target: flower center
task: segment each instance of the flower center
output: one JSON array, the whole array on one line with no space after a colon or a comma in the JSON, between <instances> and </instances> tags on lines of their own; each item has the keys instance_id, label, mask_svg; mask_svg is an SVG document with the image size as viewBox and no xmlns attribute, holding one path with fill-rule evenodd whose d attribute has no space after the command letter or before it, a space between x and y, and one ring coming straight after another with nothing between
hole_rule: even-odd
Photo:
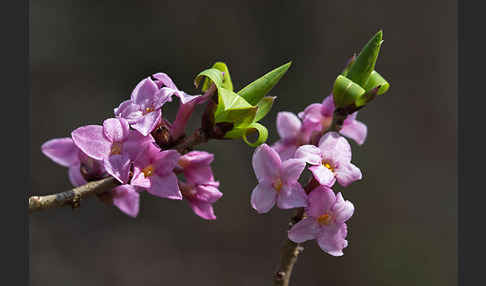
<instances>
[{"instance_id":1,"label":"flower center","mask_svg":"<svg viewBox=\"0 0 486 286\"><path fill-rule=\"evenodd\" d=\"M278 179L272 184L274 189L278 192L280 192L281 188L282 188L283 184L280 178Z\"/></svg>"},{"instance_id":2,"label":"flower center","mask_svg":"<svg viewBox=\"0 0 486 286\"><path fill-rule=\"evenodd\" d=\"M318 223L322 226L325 225L329 225L332 221L332 216L328 214L324 214L320 215L317 219Z\"/></svg>"},{"instance_id":3,"label":"flower center","mask_svg":"<svg viewBox=\"0 0 486 286\"><path fill-rule=\"evenodd\" d=\"M321 124L323 128L323 131L328 129L331 125L332 121L332 117L330 117L324 116L321 121Z\"/></svg>"},{"instance_id":4,"label":"flower center","mask_svg":"<svg viewBox=\"0 0 486 286\"><path fill-rule=\"evenodd\" d=\"M122 145L123 147L122 143L116 142L112 144L111 148L110 155L114 155L121 154L122 150Z\"/></svg>"},{"instance_id":5,"label":"flower center","mask_svg":"<svg viewBox=\"0 0 486 286\"><path fill-rule=\"evenodd\" d=\"M143 111L143 113L144 115L154 111L154 108L152 107L146 107Z\"/></svg>"},{"instance_id":6,"label":"flower center","mask_svg":"<svg viewBox=\"0 0 486 286\"><path fill-rule=\"evenodd\" d=\"M151 164L142 169L142 171L145 177L149 177L153 174L154 170L153 164L152 166Z\"/></svg>"},{"instance_id":7,"label":"flower center","mask_svg":"<svg viewBox=\"0 0 486 286\"><path fill-rule=\"evenodd\" d=\"M322 163L323 166L327 168L333 172L334 170L332 166L327 162L323 160Z\"/></svg>"},{"instance_id":8,"label":"flower center","mask_svg":"<svg viewBox=\"0 0 486 286\"><path fill-rule=\"evenodd\" d=\"M185 158L181 157L178 162L178 163L181 167L185 169L186 168L190 165L190 161Z\"/></svg>"}]
</instances>

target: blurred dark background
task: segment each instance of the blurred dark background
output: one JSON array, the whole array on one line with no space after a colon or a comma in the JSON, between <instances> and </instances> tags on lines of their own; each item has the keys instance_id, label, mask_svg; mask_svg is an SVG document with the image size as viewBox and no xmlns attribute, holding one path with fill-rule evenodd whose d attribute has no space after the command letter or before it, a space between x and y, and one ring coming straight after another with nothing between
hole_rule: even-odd
<instances>
[{"instance_id":1,"label":"blurred dark background","mask_svg":"<svg viewBox=\"0 0 486 286\"><path fill-rule=\"evenodd\" d=\"M308 242L294 270L291 285L456 285L456 261L456 127L456 1L169 1L47 1L31 0L31 57L32 81L31 132L32 194L46 194L70 189L66 170L42 155L39 146L48 139L68 136L74 128L88 124L100 124L120 102L128 98L133 88L142 78L159 71L167 72L181 89L193 94L198 92L192 85L194 76L217 60L228 62L236 89L240 88L275 67L292 60L293 66L270 95L279 96L271 112L263 121L270 131L269 144L276 140L275 118L279 110L298 112L329 94L333 81L349 57L360 49L377 30L384 29L384 42L376 69L392 83L390 91L360 113L359 118L368 124L368 139L361 148L352 142L354 162L363 170L364 179L344 190L344 196L355 204L357 210L349 223L348 247L343 257L335 258L319 250L315 241ZM289 218L293 212L276 209L265 215L258 215L249 205L250 192L257 183L250 165L253 150L241 141L218 141L200 147L217 154L213 169L225 196L214 206L218 220L209 222L195 216L185 202L166 200L143 194L139 218L133 219L94 199L84 201L79 209L63 208L30 215L31 285L270 285ZM164 114L173 119L178 103L165 106Z\"/></svg>"}]
</instances>

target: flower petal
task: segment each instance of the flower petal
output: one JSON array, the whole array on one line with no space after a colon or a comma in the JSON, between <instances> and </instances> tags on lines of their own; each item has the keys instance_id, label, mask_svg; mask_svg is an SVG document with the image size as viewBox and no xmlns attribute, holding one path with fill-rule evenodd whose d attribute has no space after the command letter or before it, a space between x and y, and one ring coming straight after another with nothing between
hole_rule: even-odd
<instances>
[{"instance_id":1,"label":"flower petal","mask_svg":"<svg viewBox=\"0 0 486 286\"><path fill-rule=\"evenodd\" d=\"M314 178L319 182L319 184L331 187L333 186L336 180L335 174L330 170L324 166L322 165L318 165L310 167L309 166L309 170L313 173Z\"/></svg>"},{"instance_id":2,"label":"flower petal","mask_svg":"<svg viewBox=\"0 0 486 286\"><path fill-rule=\"evenodd\" d=\"M142 135L139 131L130 130L128 137L123 143L123 153L128 155L131 160L136 160L140 155L144 153L146 146L151 145L155 145L151 143L155 141L150 134L146 136Z\"/></svg>"},{"instance_id":3,"label":"flower petal","mask_svg":"<svg viewBox=\"0 0 486 286\"><path fill-rule=\"evenodd\" d=\"M143 113L140 106L135 104L130 100L126 100L119 105L119 107L114 109L114 113L116 117L121 117L126 119L130 124L134 123L140 119L143 115Z\"/></svg>"},{"instance_id":4,"label":"flower petal","mask_svg":"<svg viewBox=\"0 0 486 286\"><path fill-rule=\"evenodd\" d=\"M159 109L152 112L150 112L141 117L137 122L131 125L135 130L139 131L142 135L146 136L150 134L156 127L159 123L161 119L161 110Z\"/></svg>"},{"instance_id":5,"label":"flower petal","mask_svg":"<svg viewBox=\"0 0 486 286\"><path fill-rule=\"evenodd\" d=\"M353 215L354 211L354 205L349 201L345 201L341 193L338 193L336 197L336 201L331 210L335 219L337 223L343 223L349 219Z\"/></svg>"},{"instance_id":6,"label":"flower petal","mask_svg":"<svg viewBox=\"0 0 486 286\"><path fill-rule=\"evenodd\" d=\"M330 117L332 119L335 108L335 106L333 98L333 94L332 93L324 99L321 106L321 114L326 117Z\"/></svg>"},{"instance_id":7,"label":"flower petal","mask_svg":"<svg viewBox=\"0 0 486 286\"><path fill-rule=\"evenodd\" d=\"M130 163L131 161L127 155L112 155L103 160L105 171L114 177L122 183L127 183L129 179Z\"/></svg>"},{"instance_id":8,"label":"flower petal","mask_svg":"<svg viewBox=\"0 0 486 286\"><path fill-rule=\"evenodd\" d=\"M154 156L154 165L155 173L159 175L160 176L165 176L172 173L179 160L180 156L181 156L178 151L174 150L167 150L159 152Z\"/></svg>"},{"instance_id":9,"label":"flower petal","mask_svg":"<svg viewBox=\"0 0 486 286\"><path fill-rule=\"evenodd\" d=\"M135 187L130 185L121 185L116 187L112 190L113 200L113 204L123 212L129 216L134 217L138 216L139 208L139 202L140 196Z\"/></svg>"},{"instance_id":10,"label":"flower petal","mask_svg":"<svg viewBox=\"0 0 486 286\"><path fill-rule=\"evenodd\" d=\"M78 155L79 151L71 138L67 137L63 138L52 139L44 143L41 147L42 153L55 162L63 166L68 167L79 163L79 157Z\"/></svg>"},{"instance_id":11,"label":"flower petal","mask_svg":"<svg viewBox=\"0 0 486 286\"><path fill-rule=\"evenodd\" d=\"M341 186L345 187L349 185L355 181L363 179L362 178L362 174L359 168L354 165L355 164L350 163L343 165L339 166L339 168L335 169L336 178L338 182Z\"/></svg>"},{"instance_id":12,"label":"flower petal","mask_svg":"<svg viewBox=\"0 0 486 286\"><path fill-rule=\"evenodd\" d=\"M292 226L292 227L288 232L288 239L296 243L301 243L306 241L311 240L316 238L319 231L319 226L318 222L314 219L309 217L300 221L296 224Z\"/></svg>"},{"instance_id":13,"label":"flower petal","mask_svg":"<svg viewBox=\"0 0 486 286\"><path fill-rule=\"evenodd\" d=\"M294 156L295 158L303 160L308 163L312 165L321 165L322 163L322 159L321 150L317 147L313 145L304 145L299 147L296 151Z\"/></svg>"},{"instance_id":14,"label":"flower petal","mask_svg":"<svg viewBox=\"0 0 486 286\"><path fill-rule=\"evenodd\" d=\"M218 189L219 183L217 182L212 182L212 184L201 184L196 186L196 190L197 192L195 196L198 200L203 202L214 203L222 197L223 195Z\"/></svg>"},{"instance_id":15,"label":"flower petal","mask_svg":"<svg viewBox=\"0 0 486 286\"><path fill-rule=\"evenodd\" d=\"M288 209L300 207L307 207L307 195L302 187L299 183L296 183L292 185L284 185L278 195L277 200L277 204L279 208L284 209Z\"/></svg>"},{"instance_id":16,"label":"flower petal","mask_svg":"<svg viewBox=\"0 0 486 286\"><path fill-rule=\"evenodd\" d=\"M345 238L347 234L347 227L345 223L337 225L332 225L328 227L323 227L318 235L317 241L320 248L327 253L333 256L342 256L343 254L342 250L348 246L348 242Z\"/></svg>"},{"instance_id":17,"label":"flower petal","mask_svg":"<svg viewBox=\"0 0 486 286\"><path fill-rule=\"evenodd\" d=\"M306 165L305 161L304 161L300 159L289 159L285 161L284 161L281 166L281 180L285 183L291 184L297 181L302 173Z\"/></svg>"},{"instance_id":18,"label":"flower petal","mask_svg":"<svg viewBox=\"0 0 486 286\"><path fill-rule=\"evenodd\" d=\"M80 149L87 155L95 159L100 160L107 158L110 153L112 144L105 136L103 132L103 127L99 125L89 125L75 129L71 134L73 140L76 146Z\"/></svg>"},{"instance_id":19,"label":"flower petal","mask_svg":"<svg viewBox=\"0 0 486 286\"><path fill-rule=\"evenodd\" d=\"M120 142L127 138L129 133L129 125L126 119L120 118L108 118L110 119L106 119L103 123L103 131L105 136L112 142Z\"/></svg>"},{"instance_id":20,"label":"flower petal","mask_svg":"<svg viewBox=\"0 0 486 286\"><path fill-rule=\"evenodd\" d=\"M297 147L294 142L284 142L288 140L280 140L278 141L272 145L272 149L274 149L279 155L281 159L282 160L286 160L294 157L295 152L297 148Z\"/></svg>"},{"instance_id":21,"label":"flower petal","mask_svg":"<svg viewBox=\"0 0 486 286\"><path fill-rule=\"evenodd\" d=\"M280 176L280 172L281 164L281 160L277 152L265 143L256 148L252 157L252 165L256 176L259 181L267 180L268 181L273 181Z\"/></svg>"},{"instance_id":22,"label":"flower petal","mask_svg":"<svg viewBox=\"0 0 486 286\"><path fill-rule=\"evenodd\" d=\"M87 182L82 174L81 174L79 162L77 165L73 165L69 167L68 174L69 179L71 183L74 187L77 187L86 184Z\"/></svg>"},{"instance_id":23,"label":"flower petal","mask_svg":"<svg viewBox=\"0 0 486 286\"><path fill-rule=\"evenodd\" d=\"M145 176L140 167L134 166L134 173L130 183L131 185L135 186L148 190L152 185L152 181L151 183L150 177L145 177Z\"/></svg>"},{"instance_id":24,"label":"flower petal","mask_svg":"<svg viewBox=\"0 0 486 286\"><path fill-rule=\"evenodd\" d=\"M159 72L160 73L153 74L152 77L156 78L155 82L159 87L160 89L163 85L164 86L177 90L177 88L176 86L169 76L165 73Z\"/></svg>"},{"instance_id":25,"label":"flower petal","mask_svg":"<svg viewBox=\"0 0 486 286\"><path fill-rule=\"evenodd\" d=\"M163 198L178 200L182 200L182 195L179 188L177 178L174 173L170 173L165 176L151 175L151 187L147 191L153 195Z\"/></svg>"},{"instance_id":26,"label":"flower petal","mask_svg":"<svg viewBox=\"0 0 486 286\"><path fill-rule=\"evenodd\" d=\"M254 209L259 213L266 213L275 205L277 197L277 193L270 183L265 182L261 182L253 189L251 196L251 204Z\"/></svg>"},{"instance_id":27,"label":"flower petal","mask_svg":"<svg viewBox=\"0 0 486 286\"><path fill-rule=\"evenodd\" d=\"M367 134L367 126L363 123L359 121L352 119L350 114L346 120L344 120L343 125L340 131L341 134L350 138L354 140L358 145L362 145L364 142L366 138ZM352 114L356 114L358 112L356 112Z\"/></svg>"},{"instance_id":28,"label":"flower petal","mask_svg":"<svg viewBox=\"0 0 486 286\"><path fill-rule=\"evenodd\" d=\"M194 212L197 215L204 219L209 220L215 220L216 218L213 208L212 204L206 202L194 200L189 200L191 201L188 201L191 208Z\"/></svg>"},{"instance_id":29,"label":"flower petal","mask_svg":"<svg viewBox=\"0 0 486 286\"><path fill-rule=\"evenodd\" d=\"M322 136L320 140L318 145L321 150L323 155L323 159L335 162L339 164L345 164L350 162L352 153L351 152L351 148L347 140L336 132L328 132Z\"/></svg>"},{"instance_id":30,"label":"flower petal","mask_svg":"<svg viewBox=\"0 0 486 286\"><path fill-rule=\"evenodd\" d=\"M329 188L321 185L317 187L310 192L308 196L308 203L309 205L306 211L311 217L317 218L323 214L329 214L331 211L331 209L336 200L336 197L333 191Z\"/></svg>"},{"instance_id":31,"label":"flower petal","mask_svg":"<svg viewBox=\"0 0 486 286\"><path fill-rule=\"evenodd\" d=\"M156 94L159 90L157 86L150 77L149 77L142 80L137 86L132 93L132 102L142 107L142 109L147 108L153 108L156 100Z\"/></svg>"},{"instance_id":32,"label":"flower petal","mask_svg":"<svg viewBox=\"0 0 486 286\"><path fill-rule=\"evenodd\" d=\"M280 137L285 139L292 138L296 138L301 127L301 122L299 118L293 113L284 111L285 112L279 112L277 115L277 130Z\"/></svg>"}]
</instances>

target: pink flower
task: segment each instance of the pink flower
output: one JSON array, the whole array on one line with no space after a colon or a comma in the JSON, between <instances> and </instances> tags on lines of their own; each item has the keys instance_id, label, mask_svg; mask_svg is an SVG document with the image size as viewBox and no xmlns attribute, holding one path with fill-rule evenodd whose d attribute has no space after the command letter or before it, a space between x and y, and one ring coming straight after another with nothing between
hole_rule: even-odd
<instances>
[{"instance_id":1,"label":"pink flower","mask_svg":"<svg viewBox=\"0 0 486 286\"><path fill-rule=\"evenodd\" d=\"M182 104L185 104L201 96L199 95L190 95L178 89L177 87L168 75L160 72L152 75L153 78L155 78L155 83L159 89L162 96L167 98L168 101L172 101L172 96L174 95L180 98Z\"/></svg>"},{"instance_id":2,"label":"pink flower","mask_svg":"<svg viewBox=\"0 0 486 286\"><path fill-rule=\"evenodd\" d=\"M159 197L180 200L183 198L179 188L176 175L173 170L176 166L179 159L180 155L176 150L168 150L162 151L153 144L147 144L144 150L133 163L134 167L133 176L131 181L131 185L146 189L151 194Z\"/></svg>"},{"instance_id":3,"label":"pink flower","mask_svg":"<svg viewBox=\"0 0 486 286\"><path fill-rule=\"evenodd\" d=\"M69 167L69 178L74 187L88 183L85 177L91 180L101 179L107 175L103 166L103 162L89 157L85 154L76 146L71 138L59 138L49 140L42 145L42 151L44 154L55 162L63 166ZM113 204L123 212L128 215L134 217L138 215L139 201L139 195L133 186L127 185L121 185L114 188L112 191Z\"/></svg>"},{"instance_id":4,"label":"pink flower","mask_svg":"<svg viewBox=\"0 0 486 286\"><path fill-rule=\"evenodd\" d=\"M277 203L278 207L282 209L286 209L299 207L303 207L307 205L307 196L304 190L298 180L305 166L305 162L298 159L288 159L282 163L279 154L266 144L261 144L255 151L252 159L252 163L254 171L258 180L258 184L254 189L251 195L251 206L260 213L266 213Z\"/></svg>"},{"instance_id":5,"label":"pink flower","mask_svg":"<svg viewBox=\"0 0 486 286\"><path fill-rule=\"evenodd\" d=\"M293 157L295 152L299 146L309 143L309 137L311 129L306 128L306 126L302 124L300 120L294 113L288 112L279 112L277 115L277 130L279 135L281 139L274 144L272 148L279 153L281 160L285 160L289 159Z\"/></svg>"},{"instance_id":6,"label":"pink flower","mask_svg":"<svg viewBox=\"0 0 486 286\"><path fill-rule=\"evenodd\" d=\"M312 132L317 132L321 134L328 130L331 125L335 108L332 94L325 98L321 104L317 104L317 103L309 105L304 111L299 113L298 115L302 120L304 126ZM343 135L353 139L357 144L362 145L366 139L367 133L367 126L363 123L356 120L357 112L355 112L347 117L344 121L341 129L339 132Z\"/></svg>"},{"instance_id":7,"label":"pink flower","mask_svg":"<svg viewBox=\"0 0 486 286\"><path fill-rule=\"evenodd\" d=\"M213 175L210 165L214 158L214 155L203 151L192 151L180 157L179 161L179 165L183 170L184 175L187 181L179 183L183 196L188 202L195 214L205 219L210 220L216 219L212 205L214 203L221 198L223 194L218 190L219 182L215 181Z\"/></svg>"},{"instance_id":8,"label":"pink flower","mask_svg":"<svg viewBox=\"0 0 486 286\"><path fill-rule=\"evenodd\" d=\"M111 118L103 121L103 126L95 125L90 125L77 128L71 134L75 145L91 158L98 160L102 160L104 167L108 173L114 177L122 183L127 183L129 178L130 162L134 160L143 149L142 146L153 141L152 136L143 136L138 132L129 129L127 120L120 118Z\"/></svg>"},{"instance_id":9,"label":"pink flower","mask_svg":"<svg viewBox=\"0 0 486 286\"><path fill-rule=\"evenodd\" d=\"M309 195L309 205L306 211L307 216L291 228L288 233L288 237L292 242L301 243L309 240L316 239L318 244L322 250L331 255L336 256L343 256L342 250L347 247L348 243L346 239L347 231L347 225L344 223L353 215L354 207L352 203L344 200L341 193L338 193L336 197L330 188L321 185L313 190Z\"/></svg>"},{"instance_id":10,"label":"pink flower","mask_svg":"<svg viewBox=\"0 0 486 286\"><path fill-rule=\"evenodd\" d=\"M131 95L131 99L123 102L118 106L120 107L114 109L115 116L126 119L131 126L132 127L143 135L146 136L152 132L160 122L162 114L161 113L161 108L165 102L170 100L169 96L160 90L155 82L149 77L148 77L137 84Z\"/></svg>"},{"instance_id":11,"label":"pink flower","mask_svg":"<svg viewBox=\"0 0 486 286\"><path fill-rule=\"evenodd\" d=\"M45 155L55 162L61 165L69 168L68 173L69 179L72 185L76 187L87 183L86 178L93 180L101 179L107 175L103 165L102 161L96 160L89 157L85 154L76 146L71 138L65 137L67 138L60 138L52 139L44 143L41 148L44 155Z\"/></svg>"},{"instance_id":12,"label":"pink flower","mask_svg":"<svg viewBox=\"0 0 486 286\"><path fill-rule=\"evenodd\" d=\"M317 147L313 145L306 145L299 147L295 153L295 158L302 159L313 166L308 169L313 173L314 177L321 185L325 185L329 187L333 186L336 180L343 186L347 186L353 182L362 178L361 170L351 163L351 148L346 139L335 132L329 132L322 136Z\"/></svg>"}]
</instances>

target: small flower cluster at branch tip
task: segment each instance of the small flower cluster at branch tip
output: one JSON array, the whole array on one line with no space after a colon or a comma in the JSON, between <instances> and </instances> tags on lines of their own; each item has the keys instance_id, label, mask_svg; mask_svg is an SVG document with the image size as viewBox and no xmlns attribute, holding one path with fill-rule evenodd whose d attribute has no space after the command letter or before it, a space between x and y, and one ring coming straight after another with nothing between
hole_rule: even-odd
<instances>
[{"instance_id":1,"label":"small flower cluster at branch tip","mask_svg":"<svg viewBox=\"0 0 486 286\"><path fill-rule=\"evenodd\" d=\"M311 104L297 115L291 112L285 111L278 113L276 123L280 139L271 146L265 144L257 148L253 155L253 168L259 184L251 192L251 206L259 213L267 213L275 204L281 209L301 208L288 233L288 239L298 244L308 240L316 240L320 248L327 253L334 256L342 256L344 248L348 246L346 238L348 230L346 222L354 214L354 204L345 200L340 192L336 195L333 190L336 182L343 188L363 178L361 170L351 162L352 154L350 145L344 136L354 140L360 147L365 141L368 133L367 126L356 119L358 111L367 105L378 95L385 93L389 87L389 83L374 70L379 50L382 43L382 34L380 30L365 46L357 57L353 56L348 62L342 73L337 77L330 95L324 98L322 102ZM304 188L298 181L306 166L312 175Z\"/></svg>"},{"instance_id":2,"label":"small flower cluster at branch tip","mask_svg":"<svg viewBox=\"0 0 486 286\"><path fill-rule=\"evenodd\" d=\"M104 120L102 125L89 125L80 127L71 132L71 138L61 138L49 140L42 145L42 152L55 162L69 168L69 178L74 187L111 176L121 184L109 192L98 195L105 202L110 202L127 215L135 217L139 214L140 192L145 191L154 196L175 200L185 200L196 215L207 220L217 219L212 205L223 196L219 189L219 182L215 180L210 165L214 159L214 154L202 151L192 151L193 147L210 139L234 139L241 138L251 146L263 143L267 137L267 129L257 122L265 116L271 108L275 97L265 96L288 70L290 63L278 67L248 85L237 93L233 92L233 84L226 64L217 61L210 69L204 70L196 76L195 83L196 87L204 79L200 95L190 95L179 89L167 74L159 72L140 81L133 90L129 99L122 102L114 110L115 117ZM186 126L196 107L207 102L201 121L201 126L192 136L186 137ZM179 97L180 105L175 118L172 122L163 117L162 109L166 103L173 101L173 96ZM250 143L246 138L247 133L255 132L259 133L257 142Z\"/></svg>"},{"instance_id":3,"label":"small flower cluster at branch tip","mask_svg":"<svg viewBox=\"0 0 486 286\"><path fill-rule=\"evenodd\" d=\"M136 85L129 100L124 101L114 111L116 117L105 119L102 125L88 125L77 128L71 134L71 138L61 138L49 140L42 145L42 152L55 162L69 168L69 178L74 187L109 176L114 177L120 184L111 191L110 198L113 204L123 212L132 217L137 217L139 210L140 191L146 190L150 194L158 197L176 200L186 199L196 214L205 219L215 219L212 204L222 197L222 193L218 191L219 183L214 180L210 165L214 157L211 153L195 151L182 155L178 150L162 147L151 134L161 125L170 127L175 126L162 116L162 108L166 102L172 102L172 96L176 95L181 101L179 111L187 106L206 102L212 94L198 95L189 95L178 89L166 73L157 73L152 76L144 79ZM179 136L183 135L187 121L178 124ZM187 119L194 109L193 105L189 111L184 110Z\"/></svg>"}]
</instances>

